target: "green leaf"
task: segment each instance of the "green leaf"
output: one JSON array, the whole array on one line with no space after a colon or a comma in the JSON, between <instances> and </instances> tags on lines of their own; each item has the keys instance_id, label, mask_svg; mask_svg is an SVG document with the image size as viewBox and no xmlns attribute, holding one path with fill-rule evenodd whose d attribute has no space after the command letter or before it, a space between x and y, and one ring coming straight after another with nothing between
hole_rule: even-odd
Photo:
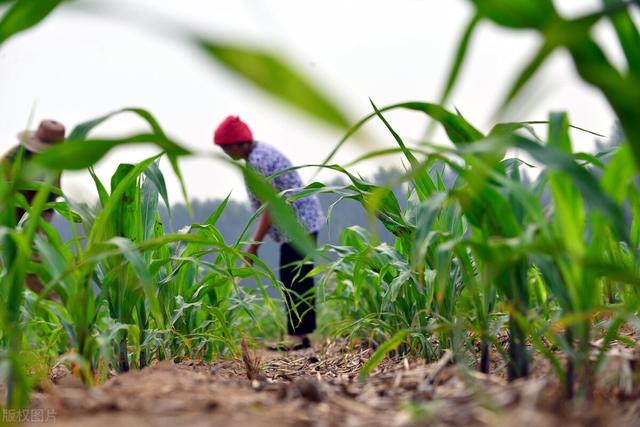
<instances>
[{"instance_id":1,"label":"green leaf","mask_svg":"<svg viewBox=\"0 0 640 427\"><path fill-rule=\"evenodd\" d=\"M542 29L548 23L557 16L552 0L472 0L476 7L479 13L489 18L498 24L507 27L519 29L532 28Z\"/></svg>"},{"instance_id":2,"label":"green leaf","mask_svg":"<svg viewBox=\"0 0 640 427\"><path fill-rule=\"evenodd\" d=\"M629 186L633 184L633 181L636 176L636 168L633 162L631 148L628 143L619 147L606 167L602 180L602 185L605 191L618 203L622 203L628 191Z\"/></svg>"},{"instance_id":3,"label":"green leaf","mask_svg":"<svg viewBox=\"0 0 640 427\"><path fill-rule=\"evenodd\" d=\"M46 18L63 0L17 0L4 15L0 21L0 45L19 32L26 30L34 26Z\"/></svg>"},{"instance_id":4,"label":"green leaf","mask_svg":"<svg viewBox=\"0 0 640 427\"><path fill-rule=\"evenodd\" d=\"M55 170L77 170L89 167L96 163L112 149L120 145L153 143L166 152L171 160L178 156L190 154L190 151L184 148L167 137L165 133L153 115L144 109L130 107L117 110L96 118L79 124L72 130L64 143L52 147L35 157L36 162ZM132 113L143 119L149 126L152 132L133 135L118 139L101 139L87 140L89 133L110 118L125 113ZM158 190L162 192L162 185L158 180ZM175 170L178 166L171 162ZM166 194L161 194L166 201Z\"/></svg>"},{"instance_id":5,"label":"green leaf","mask_svg":"<svg viewBox=\"0 0 640 427\"><path fill-rule=\"evenodd\" d=\"M619 41L626 58L629 68L629 72L637 78L640 78L640 33L628 10L623 10L609 16L609 18L615 29ZM602 3L607 6L619 4L621 0L602 0Z\"/></svg>"},{"instance_id":6,"label":"green leaf","mask_svg":"<svg viewBox=\"0 0 640 427\"><path fill-rule=\"evenodd\" d=\"M155 118L145 109L133 107L128 107L113 111L104 115L79 124L70 132L67 138L69 140L81 140L86 139L89 133L95 128L107 120L117 115L125 113L132 113L138 116L148 123L154 134L165 135L165 133Z\"/></svg>"},{"instance_id":7,"label":"green leaf","mask_svg":"<svg viewBox=\"0 0 640 427\"><path fill-rule=\"evenodd\" d=\"M47 207L52 208L60 215L66 219L71 223L82 223L82 219L80 215L72 210L68 203L64 202L53 202L47 204Z\"/></svg>"},{"instance_id":8,"label":"green leaf","mask_svg":"<svg viewBox=\"0 0 640 427\"><path fill-rule=\"evenodd\" d=\"M474 14L470 21L466 26L458 45L458 46L445 87L438 103L442 105L446 104L450 94L457 80L465 60L472 35L473 35L478 24L481 20L481 16L478 14Z\"/></svg>"},{"instance_id":9,"label":"green leaf","mask_svg":"<svg viewBox=\"0 0 640 427\"><path fill-rule=\"evenodd\" d=\"M172 154L166 154L169 160L173 171L177 178L180 184L182 196L188 212L192 214L191 202L187 192L186 184L185 182L178 163L178 155Z\"/></svg>"},{"instance_id":10,"label":"green leaf","mask_svg":"<svg viewBox=\"0 0 640 427\"><path fill-rule=\"evenodd\" d=\"M158 214L158 204L159 194L166 194L166 187L164 187L164 179L160 172L156 161L150 165L144 173L146 178L141 182L139 192L139 206L141 213L140 220L142 228L140 235L143 241L154 237L156 221ZM156 179L149 179L150 174ZM165 199L165 203L168 203L168 199ZM170 208L167 207L170 216ZM157 187L161 184L163 187Z\"/></svg>"},{"instance_id":11,"label":"green leaf","mask_svg":"<svg viewBox=\"0 0 640 427\"><path fill-rule=\"evenodd\" d=\"M70 260L65 258L63 255L64 248L52 244L39 236L37 236L35 240L35 244L38 250L38 255L50 276L53 278L63 277ZM54 290L61 296L63 301L66 301L71 290L72 283L70 278L66 277L61 281L59 286L55 286Z\"/></svg>"},{"instance_id":12,"label":"green leaf","mask_svg":"<svg viewBox=\"0 0 640 427\"><path fill-rule=\"evenodd\" d=\"M545 147L533 141L518 135L513 135L514 141L513 146L525 150L535 159L551 169L562 172L571 178L573 183L589 206L601 212L605 218L608 218L621 239L627 241L628 239L628 233L626 223L621 209L602 189L597 179L587 170L583 167L579 166L572 157L563 152L551 147Z\"/></svg>"},{"instance_id":13,"label":"green leaf","mask_svg":"<svg viewBox=\"0 0 640 427\"><path fill-rule=\"evenodd\" d=\"M169 201L168 194L164 177L160 169L157 161L149 166L144 172L145 177L151 181L155 187L155 189L159 194L164 202L168 212L168 213L171 218L171 206Z\"/></svg>"},{"instance_id":14,"label":"green leaf","mask_svg":"<svg viewBox=\"0 0 640 427\"><path fill-rule=\"evenodd\" d=\"M374 103L370 100L375 112L390 132L400 147L411 166L415 171L419 166L419 162L410 150L405 145L400 137L390 125ZM430 176L426 173L418 173L415 177L414 181L418 195L421 201L423 201L427 199L431 193L435 192L435 186Z\"/></svg>"},{"instance_id":15,"label":"green leaf","mask_svg":"<svg viewBox=\"0 0 640 427\"><path fill-rule=\"evenodd\" d=\"M230 198L231 193L229 193L210 216L205 220L203 224L206 225L211 225L215 226L219 218L228 204L228 202Z\"/></svg>"},{"instance_id":16,"label":"green leaf","mask_svg":"<svg viewBox=\"0 0 640 427\"><path fill-rule=\"evenodd\" d=\"M548 133L548 146L558 149L568 154L572 154L572 148L569 133L569 121L566 113L551 113L549 122Z\"/></svg>"},{"instance_id":17,"label":"green leaf","mask_svg":"<svg viewBox=\"0 0 640 427\"><path fill-rule=\"evenodd\" d=\"M91 166L88 170L93 180L97 190L101 206L105 205L109 197L108 192L99 178L95 173L94 169Z\"/></svg>"},{"instance_id":18,"label":"green leaf","mask_svg":"<svg viewBox=\"0 0 640 427\"><path fill-rule=\"evenodd\" d=\"M121 202L123 196L148 166L162 155L159 154L139 163L132 169L122 179L113 190L107 202L103 207L102 212L96 217L87 242L86 252L90 254L93 247L96 243L100 242L108 229L108 225L112 214Z\"/></svg>"},{"instance_id":19,"label":"green leaf","mask_svg":"<svg viewBox=\"0 0 640 427\"><path fill-rule=\"evenodd\" d=\"M523 69L507 93L499 108L500 111L504 111L533 77L554 50L556 46L546 41L545 41Z\"/></svg>"},{"instance_id":20,"label":"green leaf","mask_svg":"<svg viewBox=\"0 0 640 427\"><path fill-rule=\"evenodd\" d=\"M142 287L154 318L161 329L164 325L164 322L157 294L157 290L154 284L154 280L149 271L145 260L133 243L128 239L121 237L115 237L106 242L117 247L133 268L141 282Z\"/></svg>"},{"instance_id":21,"label":"green leaf","mask_svg":"<svg viewBox=\"0 0 640 427\"><path fill-rule=\"evenodd\" d=\"M421 202L417 208L416 217L416 224L415 229L411 237L414 243L413 252L413 260L421 261L425 259L433 234L434 226L443 207L447 200L447 194L442 192L437 192L427 199Z\"/></svg>"},{"instance_id":22,"label":"green leaf","mask_svg":"<svg viewBox=\"0 0 640 427\"><path fill-rule=\"evenodd\" d=\"M574 41L568 46L578 73L584 81L596 87L603 93L619 119L627 139L633 149L636 165L640 165L640 123L638 119L640 115L640 103L636 101L640 98L640 86L636 78L626 78L610 63L601 47L597 44L585 30L583 37Z\"/></svg>"},{"instance_id":23,"label":"green leaf","mask_svg":"<svg viewBox=\"0 0 640 427\"><path fill-rule=\"evenodd\" d=\"M430 103L414 101L395 104L381 108L378 111L368 115L353 125L336 145L322 163L326 165L335 155L340 148L365 124L379 113L397 109L404 109L421 112L426 114L441 124L444 128L451 141L457 144L469 143L484 138L484 135L461 117L448 111L439 105Z\"/></svg>"},{"instance_id":24,"label":"green leaf","mask_svg":"<svg viewBox=\"0 0 640 427\"><path fill-rule=\"evenodd\" d=\"M291 207L262 176L249 167L240 167L242 171L248 186L258 199L267 204L270 217L275 224L291 241L295 247L305 255L309 255L315 253L315 248L310 239L309 234L299 222L296 215Z\"/></svg>"},{"instance_id":25,"label":"green leaf","mask_svg":"<svg viewBox=\"0 0 640 427\"><path fill-rule=\"evenodd\" d=\"M376 368L388 353L396 349L406 338L410 331L406 330L400 330L393 335L390 339L379 346L368 361L363 366L360 371L358 377L360 381L365 380L372 370Z\"/></svg>"},{"instance_id":26,"label":"green leaf","mask_svg":"<svg viewBox=\"0 0 640 427\"><path fill-rule=\"evenodd\" d=\"M51 169L56 170L78 170L87 168L94 165L106 155L111 150L116 147L123 145L152 143L168 153L175 155L185 155L191 153L186 149L162 135L152 134L137 134L118 139L72 140L68 140L44 151L35 157L34 161Z\"/></svg>"},{"instance_id":27,"label":"green leaf","mask_svg":"<svg viewBox=\"0 0 640 427\"><path fill-rule=\"evenodd\" d=\"M272 54L261 50L244 46L214 43L203 39L199 39L195 42L208 55L235 73L272 95L286 102L300 110L331 125L341 128L347 128L350 122L342 111L333 103L317 88L303 77L301 73Z\"/></svg>"}]
</instances>

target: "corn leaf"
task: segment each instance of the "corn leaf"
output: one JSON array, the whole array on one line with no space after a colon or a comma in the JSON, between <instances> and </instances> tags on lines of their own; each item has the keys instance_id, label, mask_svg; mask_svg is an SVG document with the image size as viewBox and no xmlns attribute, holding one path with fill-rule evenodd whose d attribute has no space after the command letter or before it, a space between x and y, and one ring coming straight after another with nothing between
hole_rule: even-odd
<instances>
[{"instance_id":1,"label":"corn leaf","mask_svg":"<svg viewBox=\"0 0 640 427\"><path fill-rule=\"evenodd\" d=\"M479 13L489 18L498 24L506 27L518 29L533 28L541 28L551 20L557 17L552 0L472 0Z\"/></svg>"},{"instance_id":2,"label":"corn leaf","mask_svg":"<svg viewBox=\"0 0 640 427\"><path fill-rule=\"evenodd\" d=\"M363 366L360 371L358 377L362 382L382 361L386 355L397 348L403 342L404 342L410 331L406 330L400 330L393 335L390 339L379 346L367 362Z\"/></svg>"},{"instance_id":3,"label":"corn leaf","mask_svg":"<svg viewBox=\"0 0 640 427\"><path fill-rule=\"evenodd\" d=\"M32 27L36 25L46 18L53 10L63 2L63 0L17 0L11 6L7 12L5 13L0 21L0 45L16 34Z\"/></svg>"},{"instance_id":4,"label":"corn leaf","mask_svg":"<svg viewBox=\"0 0 640 427\"><path fill-rule=\"evenodd\" d=\"M123 145L136 144L145 144L152 143L167 153L175 155L184 155L189 154L189 151L162 135L152 134L136 134L124 138L114 139L74 140L69 140L48 149L37 155L34 159L34 161L53 170L80 170L93 166L100 160L111 150L116 147Z\"/></svg>"},{"instance_id":5,"label":"corn leaf","mask_svg":"<svg viewBox=\"0 0 640 427\"><path fill-rule=\"evenodd\" d=\"M244 46L217 43L200 39L195 42L208 56L214 59L219 63L263 90L305 113L328 124L341 128L347 128L350 122L344 113L317 88L292 67L271 53Z\"/></svg>"}]
</instances>

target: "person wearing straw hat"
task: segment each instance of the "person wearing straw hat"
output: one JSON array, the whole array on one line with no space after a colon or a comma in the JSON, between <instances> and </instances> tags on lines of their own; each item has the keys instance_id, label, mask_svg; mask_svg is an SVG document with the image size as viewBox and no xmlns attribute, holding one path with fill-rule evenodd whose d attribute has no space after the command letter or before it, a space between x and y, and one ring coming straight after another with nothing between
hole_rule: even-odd
<instances>
[{"instance_id":1,"label":"person wearing straw hat","mask_svg":"<svg viewBox=\"0 0 640 427\"><path fill-rule=\"evenodd\" d=\"M53 145L64 141L66 133L64 125L57 121L53 120L43 120L35 131L30 130L22 131L18 135L19 144L11 148L1 159L2 165L6 179L11 180L11 171L13 163L18 156L21 149L23 149L22 160L24 162L29 160L35 155L44 151ZM36 190L25 190L21 191L30 205L37 192ZM48 222L53 218L53 209L48 209L41 216ZM55 178L54 185L56 188L60 188L60 182L61 174L57 174ZM41 182L43 178L40 176L26 177L34 182ZM17 212L17 220L21 219L25 212L23 209L19 208ZM57 196L54 193L50 193L48 202L54 202Z\"/></svg>"},{"instance_id":2,"label":"person wearing straw hat","mask_svg":"<svg viewBox=\"0 0 640 427\"><path fill-rule=\"evenodd\" d=\"M35 131L28 130L18 133L19 144L13 147L0 158L0 166L6 180L12 180L13 163L20 157L23 163L29 160L35 155L44 151L53 145L64 141L66 133L64 125L54 120L43 120ZM35 274L31 273L27 275L26 282L27 287L33 291L39 293L44 288ZM28 204L31 204L38 191L30 187L29 189L21 189L20 192L25 197ZM22 178L28 182L35 183L42 182L45 178L36 173L30 174ZM42 219L48 222L52 220L54 212L53 209L46 209L42 214ZM16 221L19 222L25 213L24 209L20 207L16 211ZM54 179L53 187L60 188L60 183L61 175L59 172ZM55 193L50 192L47 202L54 202L57 197ZM55 299L56 295L49 295ZM38 262L37 258L33 260Z\"/></svg>"},{"instance_id":3,"label":"person wearing straw hat","mask_svg":"<svg viewBox=\"0 0 640 427\"><path fill-rule=\"evenodd\" d=\"M299 264L306 257L289 243L286 235L273 225L267 208L261 215L250 243L244 251L257 256L260 244L268 234L276 243L280 244L280 279L286 289L285 298L288 314L288 341L293 345L283 345L270 348L274 350L297 350L310 347L309 334L315 330L316 322L314 278L309 275L314 267L311 263ZM235 160L245 160L247 165L263 177L268 178L292 167L291 163L285 155L270 145L254 140L250 127L236 116L228 116L216 129L214 135L214 143L218 146L229 156ZM325 219L318 197L314 195L290 202L300 224L304 227L313 241L317 243L317 236L324 223ZM298 171L290 171L268 180L278 193L287 191L288 196L305 187ZM260 199L246 185L253 210L258 210L261 205Z\"/></svg>"}]
</instances>

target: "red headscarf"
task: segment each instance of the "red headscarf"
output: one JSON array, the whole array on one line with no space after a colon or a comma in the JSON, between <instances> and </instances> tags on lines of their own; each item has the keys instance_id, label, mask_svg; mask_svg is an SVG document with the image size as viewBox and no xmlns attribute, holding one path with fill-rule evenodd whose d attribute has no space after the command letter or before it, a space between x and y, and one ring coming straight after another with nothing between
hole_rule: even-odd
<instances>
[{"instance_id":1,"label":"red headscarf","mask_svg":"<svg viewBox=\"0 0 640 427\"><path fill-rule=\"evenodd\" d=\"M214 136L214 143L217 145L224 145L228 144L249 142L253 141L253 136L251 131L247 124L242 121L238 116L228 116L218 127L215 131Z\"/></svg>"}]
</instances>

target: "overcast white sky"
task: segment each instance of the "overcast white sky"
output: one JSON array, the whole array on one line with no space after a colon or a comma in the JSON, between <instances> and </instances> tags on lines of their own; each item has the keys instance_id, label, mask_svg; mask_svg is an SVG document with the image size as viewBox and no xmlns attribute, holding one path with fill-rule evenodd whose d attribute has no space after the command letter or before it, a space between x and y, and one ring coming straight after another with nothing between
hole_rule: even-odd
<instances>
[{"instance_id":1,"label":"overcast white sky","mask_svg":"<svg viewBox=\"0 0 640 427\"><path fill-rule=\"evenodd\" d=\"M0 149L4 151L15 143L15 134L27 125L31 110L35 109L34 124L44 117L62 120L68 127L124 106L140 106L149 109L173 138L202 154L181 162L190 195L197 198L221 197L233 190L233 198L246 198L238 172L207 154L218 153L211 141L213 129L227 114L238 114L252 126L255 137L283 149L295 163L314 163L324 158L342 134L313 121L244 83L159 27L154 30L141 22L174 22L216 39L238 40L274 49L327 91L355 119L370 112L369 96L379 105L409 100L437 100L459 36L472 11L465 0L326 0L322 2L287 0L78 0L79 4L110 7L117 15L81 10L71 5L60 8L41 25L14 38L0 48ZM456 106L469 120L485 131L490 127L491 114L521 65L538 43L535 33L507 32L485 23L475 39L465 71L450 104ZM544 71L544 77L523 107L511 113L510 120L544 120L551 110L568 110L574 124L608 135L614 118L602 95L581 83L565 53L556 55ZM98 165L98 174L106 180L119 163L139 160L154 153L153 148L119 149ZM389 114L392 125L410 141L421 136L426 122L422 116L408 112ZM93 197L92 183L84 173L65 174L62 185L71 196L85 199ZM98 129L98 135L123 135L143 127L137 118L122 117ZM600 0L556 0L563 13L570 15L598 8ZM615 61L621 62L621 53L607 24L597 27L597 35ZM370 148L394 142L378 123L369 126ZM362 146L350 145L338 156L338 161L349 161L361 153ZM180 198L178 187L168 168L163 164L173 201ZM594 139L589 136L574 134L579 149L589 149ZM357 167L365 175L380 166L380 162ZM388 158L383 165L394 164Z\"/></svg>"}]
</instances>

